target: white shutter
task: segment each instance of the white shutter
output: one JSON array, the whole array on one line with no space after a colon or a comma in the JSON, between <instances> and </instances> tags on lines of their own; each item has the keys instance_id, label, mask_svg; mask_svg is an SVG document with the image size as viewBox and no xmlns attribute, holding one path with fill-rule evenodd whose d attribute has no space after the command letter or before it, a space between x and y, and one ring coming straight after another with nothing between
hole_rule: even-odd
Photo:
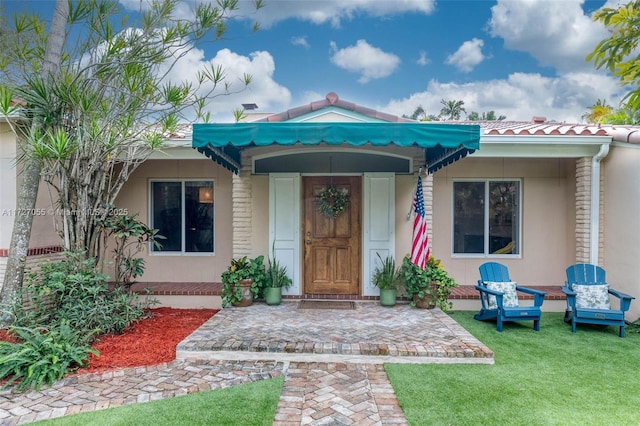
<instances>
[{"instance_id":1,"label":"white shutter","mask_svg":"<svg viewBox=\"0 0 640 426\"><path fill-rule=\"evenodd\" d=\"M288 276L292 278L293 284L289 289L283 289L283 294L292 295L301 295L300 262L300 207L301 202L300 187L300 173L272 173L269 177L269 250L270 256L274 254L279 263L286 266ZM273 246L275 253L271 253Z\"/></svg>"},{"instance_id":2,"label":"white shutter","mask_svg":"<svg viewBox=\"0 0 640 426\"><path fill-rule=\"evenodd\" d=\"M395 175L391 173L364 173L363 208L363 296L379 296L379 289L372 284L371 279L374 270L378 262L377 252L383 258L395 255Z\"/></svg>"}]
</instances>

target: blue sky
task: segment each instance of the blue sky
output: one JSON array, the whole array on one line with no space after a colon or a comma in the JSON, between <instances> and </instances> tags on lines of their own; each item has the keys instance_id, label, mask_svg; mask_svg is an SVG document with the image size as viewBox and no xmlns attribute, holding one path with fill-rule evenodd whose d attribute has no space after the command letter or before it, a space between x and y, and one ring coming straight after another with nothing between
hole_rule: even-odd
<instances>
[{"instance_id":1,"label":"blue sky","mask_svg":"<svg viewBox=\"0 0 640 426\"><path fill-rule=\"evenodd\" d=\"M202 64L209 62L223 65L231 78L247 72L253 75L253 84L241 94L213 99L209 106L215 121L231 121L231 111L244 103L257 103L259 112L277 112L309 102L323 99L328 92L336 92L342 99L398 115L409 114L419 105L428 113L438 114L441 100L463 100L467 111L485 112L491 110L512 120L529 120L535 115L559 121L577 122L599 97L615 107L625 92L615 79L585 61L585 57L608 32L605 28L591 19L592 12L604 6L615 7L620 1L550 0L338 0L265 0L266 7L255 14L243 3L242 17L232 20L225 41L209 44L187 56L176 70L176 78L185 78ZM50 19L53 1L29 1L3 0L7 10L18 7L40 10L43 17ZM134 10L147 0L120 0L127 9ZM250 28L254 20L261 22L262 28L254 34Z\"/></svg>"}]
</instances>

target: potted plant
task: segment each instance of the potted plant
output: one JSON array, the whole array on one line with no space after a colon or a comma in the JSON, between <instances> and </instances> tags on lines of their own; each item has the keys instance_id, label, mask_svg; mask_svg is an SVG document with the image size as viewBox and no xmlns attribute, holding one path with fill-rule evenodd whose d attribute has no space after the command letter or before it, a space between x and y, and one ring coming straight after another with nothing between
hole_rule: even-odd
<instances>
[{"instance_id":1,"label":"potted plant","mask_svg":"<svg viewBox=\"0 0 640 426\"><path fill-rule=\"evenodd\" d=\"M379 253L376 253L380 261L373 272L372 283L380 289L380 305L390 307L396 305L397 291L402 282L401 270L396 267L395 260L392 256L388 256L384 259L382 259Z\"/></svg>"},{"instance_id":2,"label":"potted plant","mask_svg":"<svg viewBox=\"0 0 640 426\"><path fill-rule=\"evenodd\" d=\"M265 302L269 305L280 305L282 298L282 289L290 287L292 284L292 279L287 274L286 266L282 265L275 257L275 251L272 250L272 255L268 262L265 278L265 283L264 294Z\"/></svg>"},{"instance_id":3,"label":"potted plant","mask_svg":"<svg viewBox=\"0 0 640 426\"><path fill-rule=\"evenodd\" d=\"M425 268L423 269L412 263L408 254L403 260L403 264L401 268L401 273L406 291L406 296L411 299L410 306L429 309L437 307L444 311L452 308L452 303L447 301L452 289L458 286L454 279L450 277L439 260L430 255Z\"/></svg>"},{"instance_id":4,"label":"potted plant","mask_svg":"<svg viewBox=\"0 0 640 426\"><path fill-rule=\"evenodd\" d=\"M265 256L260 256L250 260L245 256L241 258L232 259L230 266L222 275L222 279L223 287L221 292L222 300L222 308L226 307L230 304L234 306L248 306L252 304L254 298L258 296L265 280L265 267L263 261Z\"/></svg>"}]
</instances>

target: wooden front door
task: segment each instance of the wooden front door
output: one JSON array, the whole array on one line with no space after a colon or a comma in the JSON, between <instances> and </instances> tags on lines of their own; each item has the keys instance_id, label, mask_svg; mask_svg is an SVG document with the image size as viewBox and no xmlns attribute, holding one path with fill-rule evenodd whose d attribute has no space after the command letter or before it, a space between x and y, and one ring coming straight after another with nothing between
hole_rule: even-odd
<instances>
[{"instance_id":1,"label":"wooden front door","mask_svg":"<svg viewBox=\"0 0 640 426\"><path fill-rule=\"evenodd\" d=\"M304 292L310 294L346 294L355 295L360 294L361 242L361 177L347 176L336 176L332 177L303 177L304 215L304 265ZM319 212L317 197L325 189L332 185L339 191L347 191L349 198L344 211L336 217L328 217Z\"/></svg>"}]
</instances>

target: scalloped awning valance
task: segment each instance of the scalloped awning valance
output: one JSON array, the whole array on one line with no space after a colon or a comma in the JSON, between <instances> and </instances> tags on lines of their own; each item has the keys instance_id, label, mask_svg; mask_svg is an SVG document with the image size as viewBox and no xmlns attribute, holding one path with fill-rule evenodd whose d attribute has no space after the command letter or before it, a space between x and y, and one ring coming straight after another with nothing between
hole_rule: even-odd
<instances>
[{"instance_id":1,"label":"scalloped awning valance","mask_svg":"<svg viewBox=\"0 0 640 426\"><path fill-rule=\"evenodd\" d=\"M257 123L211 124L193 124L192 147L233 172L238 174L241 158L240 153L245 147L278 145L289 146L297 144L310 146L324 144L336 146L342 145L359 146L386 146L391 144L402 147L416 146L425 149L425 167L431 173L479 149L480 129L478 125L434 123L390 123L282 122L276 123L261 122Z\"/></svg>"}]
</instances>

